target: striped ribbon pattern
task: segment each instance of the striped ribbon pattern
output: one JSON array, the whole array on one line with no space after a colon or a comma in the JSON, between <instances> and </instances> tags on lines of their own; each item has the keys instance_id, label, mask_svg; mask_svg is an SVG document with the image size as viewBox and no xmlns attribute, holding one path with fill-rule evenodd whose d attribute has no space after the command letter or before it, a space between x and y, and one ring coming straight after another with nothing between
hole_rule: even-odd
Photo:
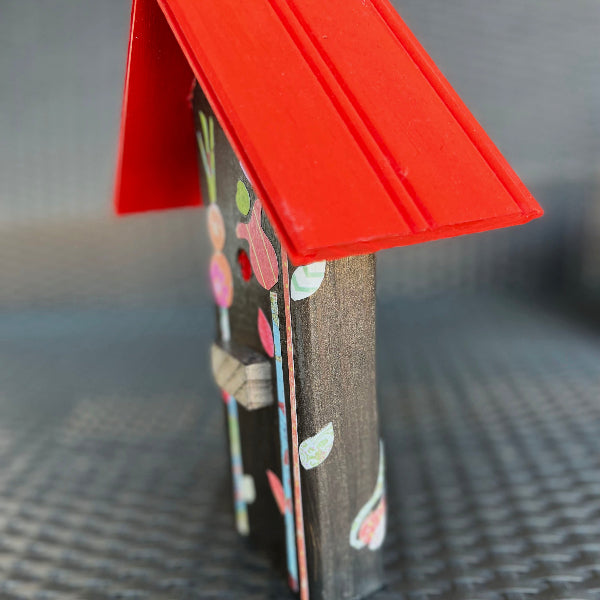
<instances>
[{"instance_id":1,"label":"striped ribbon pattern","mask_svg":"<svg viewBox=\"0 0 600 600\"><path fill-rule=\"evenodd\" d=\"M282 247L281 252L286 330L289 389L292 447L292 461L294 488L294 498L297 552L300 578L300 600L308 600L309 594L306 555L306 549L301 488L298 437L298 429L296 396L293 341L292 332L288 258L284 249Z\"/></svg>"},{"instance_id":2,"label":"striped ribbon pattern","mask_svg":"<svg viewBox=\"0 0 600 600\"><path fill-rule=\"evenodd\" d=\"M216 174L215 167L215 149L214 120L212 116L207 117L201 110L199 116L203 134L197 133L197 139L208 186L210 207L207 213L209 234L213 247L213 259L211 266L215 263L215 257L219 257L221 264L221 269L216 274L210 273L214 277L229 273L229 278L225 283L212 280L213 290L218 289L223 291L215 296L227 298L219 306L219 330L221 339L226 342L231 340L231 333L228 307L231 303L233 293L230 269L227 260L221 251L225 242L225 229L221 214L216 204L217 200ZM237 402L234 397L222 391L227 410L227 416L234 495L234 500L236 527L241 535L247 536L250 531L247 507L247 501L252 502L246 489L243 468L238 411Z\"/></svg>"},{"instance_id":3,"label":"striped ribbon pattern","mask_svg":"<svg viewBox=\"0 0 600 600\"><path fill-rule=\"evenodd\" d=\"M240 436L237 402L234 397L228 394L224 394L227 407L231 460L231 468L233 480L236 528L241 535L247 536L250 532L248 515L244 492L244 480Z\"/></svg>"},{"instance_id":4,"label":"striped ribbon pattern","mask_svg":"<svg viewBox=\"0 0 600 600\"><path fill-rule=\"evenodd\" d=\"M270 292L275 357L277 388L279 425L282 480L286 509L284 517L286 536L287 560L289 583L293 591L298 591L298 569L295 540L294 521L294 516L291 508L292 504L291 479L288 440L287 413L286 407L281 348L281 339L279 323L279 313L277 296L276 292Z\"/></svg>"}]
</instances>

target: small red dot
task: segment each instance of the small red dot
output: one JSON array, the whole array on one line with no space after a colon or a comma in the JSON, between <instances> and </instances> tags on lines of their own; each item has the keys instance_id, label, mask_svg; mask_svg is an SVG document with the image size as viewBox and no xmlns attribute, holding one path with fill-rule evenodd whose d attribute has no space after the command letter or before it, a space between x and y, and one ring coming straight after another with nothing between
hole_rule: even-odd
<instances>
[{"instance_id":1,"label":"small red dot","mask_svg":"<svg viewBox=\"0 0 600 600\"><path fill-rule=\"evenodd\" d=\"M251 278L253 273L251 264L247 254L244 249L240 249L238 253L237 258L240 269L242 277L245 281L249 281Z\"/></svg>"}]
</instances>

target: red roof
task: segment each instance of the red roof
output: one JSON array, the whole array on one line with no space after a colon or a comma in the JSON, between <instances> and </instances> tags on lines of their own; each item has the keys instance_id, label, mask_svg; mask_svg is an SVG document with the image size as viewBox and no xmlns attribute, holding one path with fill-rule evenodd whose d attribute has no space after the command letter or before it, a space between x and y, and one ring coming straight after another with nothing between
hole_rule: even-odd
<instances>
[{"instance_id":1,"label":"red roof","mask_svg":"<svg viewBox=\"0 0 600 600\"><path fill-rule=\"evenodd\" d=\"M541 215L542 210L387 0L134 0L115 205L119 214L200 204L196 141L189 99L191 83L197 78L295 265L523 223Z\"/></svg>"}]
</instances>

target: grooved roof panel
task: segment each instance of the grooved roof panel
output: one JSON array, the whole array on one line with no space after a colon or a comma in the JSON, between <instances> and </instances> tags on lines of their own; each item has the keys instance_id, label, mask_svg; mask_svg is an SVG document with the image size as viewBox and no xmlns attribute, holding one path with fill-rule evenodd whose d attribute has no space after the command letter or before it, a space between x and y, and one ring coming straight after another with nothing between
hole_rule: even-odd
<instances>
[{"instance_id":1,"label":"grooved roof panel","mask_svg":"<svg viewBox=\"0 0 600 600\"><path fill-rule=\"evenodd\" d=\"M193 76L198 79L291 257L298 264L523 223L542 214L541 209L388 2L384 0L330 0L326 5L316 0L219 0L135 0L122 129L121 155L117 189L117 210L122 213L199 204L194 136L187 96Z\"/></svg>"}]
</instances>

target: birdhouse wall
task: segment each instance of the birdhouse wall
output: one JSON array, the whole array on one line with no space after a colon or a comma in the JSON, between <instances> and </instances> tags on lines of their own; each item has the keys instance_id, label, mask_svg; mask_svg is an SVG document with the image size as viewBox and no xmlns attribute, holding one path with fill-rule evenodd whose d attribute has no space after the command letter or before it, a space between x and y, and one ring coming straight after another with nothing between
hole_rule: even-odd
<instances>
[{"instance_id":1,"label":"birdhouse wall","mask_svg":"<svg viewBox=\"0 0 600 600\"><path fill-rule=\"evenodd\" d=\"M270 320L271 311L269 293L254 280L245 281L238 263L238 251L244 247L234 231L242 216L236 205L237 181L244 181L250 189L239 163L200 88L196 85L193 103L196 128L199 137L203 135L200 112L214 123L214 148L216 199L211 200L212 190L200 155L200 179L202 195L207 214L207 229L198 235L210 235L214 252L207 274L214 288L215 273L211 271L214 257L221 255L229 267L223 287L225 300L215 302L216 336L218 341L226 341L227 333L223 331L223 314L225 309L232 339L240 346L265 355L257 326L259 310ZM284 524L272 494L266 472L279 464L279 451L277 443L278 419L276 403L259 410L247 410L236 401L243 476L252 478L256 501L240 503L235 511L238 530L242 535L247 535L258 548L267 553L278 569L285 573L286 556ZM214 214L220 214L224 227L222 241L212 218ZM226 434L231 446L230 410L225 401ZM277 239L265 219L264 226L272 243L278 248ZM247 514L248 525L246 531L240 511ZM275 381L275 369L272 365L271 383ZM227 302L227 288L231 289L231 300ZM235 476L232 483L235 489Z\"/></svg>"},{"instance_id":2,"label":"birdhouse wall","mask_svg":"<svg viewBox=\"0 0 600 600\"><path fill-rule=\"evenodd\" d=\"M230 361L217 357L212 369L224 392L237 529L270 555L303 599L359 598L381 586L381 546L385 531L386 507L383 446L379 438L375 378L375 255L358 256L296 268L290 262L251 185L200 89L196 88L193 105L199 141L202 189L213 250L209 269L216 306L218 357L230 354ZM266 399L249 390L250 371L261 360L269 362L271 398ZM253 395L260 408L247 407L249 397ZM236 389L243 395L244 401L235 398ZM335 218L324 210L322 218Z\"/></svg>"}]
</instances>

